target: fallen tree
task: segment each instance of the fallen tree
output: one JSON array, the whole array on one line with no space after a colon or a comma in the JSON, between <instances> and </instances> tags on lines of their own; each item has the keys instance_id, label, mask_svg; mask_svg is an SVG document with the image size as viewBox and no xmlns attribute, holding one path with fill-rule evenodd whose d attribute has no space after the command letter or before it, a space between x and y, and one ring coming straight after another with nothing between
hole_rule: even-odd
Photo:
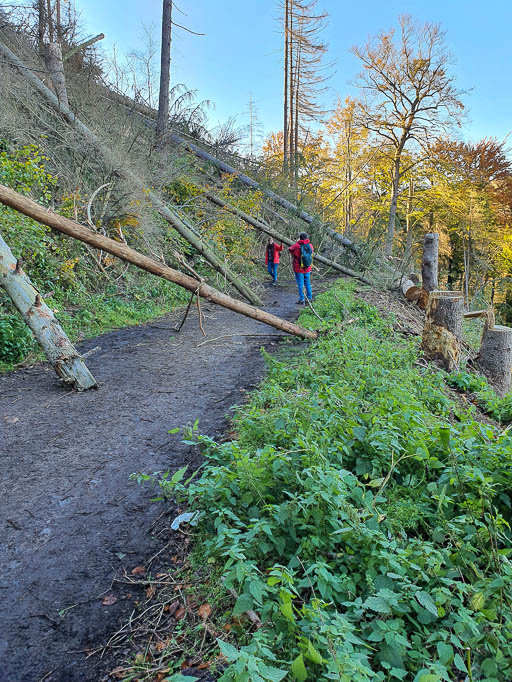
<instances>
[{"instance_id":1,"label":"fallen tree","mask_svg":"<svg viewBox=\"0 0 512 682\"><path fill-rule=\"evenodd\" d=\"M211 192L203 194L210 202L228 211L260 231L263 232L277 240L290 246L294 243L294 241L272 229L270 226L239 209L230 204ZM357 279L371 286L371 282L362 275L331 260L315 253L314 260L332 268L342 273Z\"/></svg>"},{"instance_id":2,"label":"fallen tree","mask_svg":"<svg viewBox=\"0 0 512 682\"><path fill-rule=\"evenodd\" d=\"M55 318L53 311L47 306L44 300L21 267L21 262L15 258L7 244L0 235L0 284L24 319L56 372L64 382L73 386L77 391L81 391L97 387L97 383L78 352L70 341L66 334Z\"/></svg>"},{"instance_id":3,"label":"fallen tree","mask_svg":"<svg viewBox=\"0 0 512 682\"><path fill-rule=\"evenodd\" d=\"M174 283L214 303L293 335L306 339L313 339L317 336L316 332L311 331L226 295L205 283L145 256L124 244L92 231L76 222L59 215L9 188L0 184L0 202L21 213L60 232L111 254L144 270Z\"/></svg>"},{"instance_id":4,"label":"fallen tree","mask_svg":"<svg viewBox=\"0 0 512 682\"><path fill-rule=\"evenodd\" d=\"M77 130L96 148L106 162L142 193L144 189L139 180L133 172L126 168L120 167L107 145L87 126L28 68L22 62L13 51L0 41L0 55L7 59L43 98ZM215 255L183 222L174 212L169 209L153 191L144 191L154 208L169 224L209 262L211 266L226 278L240 294L252 303L257 304L261 302L254 292L226 267Z\"/></svg>"},{"instance_id":5,"label":"fallen tree","mask_svg":"<svg viewBox=\"0 0 512 682\"><path fill-rule=\"evenodd\" d=\"M228 164L218 159L195 144L186 140L175 132L169 134L168 139L174 144L192 153L198 157L211 163L224 172L234 175L243 184L263 193L266 196L282 207L291 212L308 224L318 223L332 238L340 242L344 247L355 250L356 248L354 242L343 236L302 209L269 189L264 187L259 183Z\"/></svg>"}]
</instances>

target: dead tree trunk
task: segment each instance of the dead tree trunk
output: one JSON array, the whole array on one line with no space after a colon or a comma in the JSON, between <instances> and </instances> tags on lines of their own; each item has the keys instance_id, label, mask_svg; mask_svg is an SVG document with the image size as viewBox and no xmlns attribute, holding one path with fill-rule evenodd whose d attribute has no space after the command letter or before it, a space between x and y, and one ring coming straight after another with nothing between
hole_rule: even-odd
<instances>
[{"instance_id":1,"label":"dead tree trunk","mask_svg":"<svg viewBox=\"0 0 512 682\"><path fill-rule=\"evenodd\" d=\"M169 98L170 76L170 58L172 27L172 12L173 0L163 0L161 43L161 62L160 75L159 98L158 112L156 132L157 146L161 146L168 120L169 114Z\"/></svg>"},{"instance_id":2,"label":"dead tree trunk","mask_svg":"<svg viewBox=\"0 0 512 682\"><path fill-rule=\"evenodd\" d=\"M69 107L65 78L61 45L57 42L50 42L44 46L45 61L53 83L58 101L65 107Z\"/></svg>"},{"instance_id":3,"label":"dead tree trunk","mask_svg":"<svg viewBox=\"0 0 512 682\"><path fill-rule=\"evenodd\" d=\"M0 284L24 319L42 348L48 360L64 383L70 384L79 392L90 388L97 387L97 383L78 353L55 318L53 312L46 304L22 269L20 261L16 260L7 244L0 235Z\"/></svg>"},{"instance_id":4,"label":"dead tree trunk","mask_svg":"<svg viewBox=\"0 0 512 682\"><path fill-rule=\"evenodd\" d=\"M430 292L438 289L438 262L439 240L439 234L435 233L427 233L424 238L424 243L422 267L422 286L425 291Z\"/></svg>"},{"instance_id":5,"label":"dead tree trunk","mask_svg":"<svg viewBox=\"0 0 512 682\"><path fill-rule=\"evenodd\" d=\"M171 133L168 138L172 143L185 149L200 158L211 163L224 172L235 175L240 182L253 189L261 192L273 201L310 225L315 222L315 217L288 201L271 190L266 188L248 176L238 171L233 167L210 154L193 143L186 140L175 133ZM345 247L351 249L356 249L355 243L323 223L322 227L332 238L339 242Z\"/></svg>"},{"instance_id":6,"label":"dead tree trunk","mask_svg":"<svg viewBox=\"0 0 512 682\"><path fill-rule=\"evenodd\" d=\"M225 209L259 230L263 232L277 240L290 246L295 242L275 231L268 225L224 201L219 197L211 193L206 193L205 197L214 204ZM333 261L315 253L314 260L332 268L342 273L355 278L371 286L371 282L360 274L348 268L346 268Z\"/></svg>"},{"instance_id":7,"label":"dead tree trunk","mask_svg":"<svg viewBox=\"0 0 512 682\"><path fill-rule=\"evenodd\" d=\"M463 309L463 292L433 291L430 295L427 307L421 347L427 357L437 363L444 369L448 371L456 370L459 366L462 331Z\"/></svg>"},{"instance_id":8,"label":"dead tree trunk","mask_svg":"<svg viewBox=\"0 0 512 682\"><path fill-rule=\"evenodd\" d=\"M311 331L240 301L236 300L206 284L141 254L122 243L106 237L87 228L71 220L59 215L9 188L0 184L0 202L22 213L35 220L94 247L105 251L135 265L140 268L174 283L212 302L252 318L288 333L307 339L313 339L317 337L316 332Z\"/></svg>"},{"instance_id":9,"label":"dead tree trunk","mask_svg":"<svg viewBox=\"0 0 512 682\"><path fill-rule=\"evenodd\" d=\"M476 360L479 367L492 383L496 391L500 395L504 395L509 392L511 386L512 372L512 328L500 325L490 325L486 322L482 336L481 346Z\"/></svg>"},{"instance_id":10,"label":"dead tree trunk","mask_svg":"<svg viewBox=\"0 0 512 682\"><path fill-rule=\"evenodd\" d=\"M9 48L0 41L0 52L12 65L17 67L19 71L28 81L32 86L58 112L96 148L106 162L113 168L117 168L120 174L130 181L139 191L143 190L140 181L133 172L126 168L118 168L118 163L109 149L94 132L81 122L69 108L59 101L53 92L47 88L41 80L37 78ZM202 254L212 267L222 274L244 297L252 303L257 304L261 302L251 289L246 285L227 268L204 243L187 228L175 213L171 211L155 193L151 191L146 193L153 206L198 252Z\"/></svg>"}]
</instances>

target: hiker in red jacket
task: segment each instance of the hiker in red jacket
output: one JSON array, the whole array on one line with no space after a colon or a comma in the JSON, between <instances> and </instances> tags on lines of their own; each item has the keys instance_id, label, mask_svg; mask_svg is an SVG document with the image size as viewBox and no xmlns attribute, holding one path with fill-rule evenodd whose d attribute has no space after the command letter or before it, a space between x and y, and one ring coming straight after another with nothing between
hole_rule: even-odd
<instances>
[{"instance_id":1,"label":"hiker in red jacket","mask_svg":"<svg viewBox=\"0 0 512 682\"><path fill-rule=\"evenodd\" d=\"M288 249L292 256L292 260L293 269L299 292L299 297L298 304L305 304L304 293L305 286L307 299L312 301L312 292L310 280L310 275L312 268L312 261L313 247L309 239L308 234L303 232L299 236L299 240Z\"/></svg>"},{"instance_id":2,"label":"hiker in red jacket","mask_svg":"<svg viewBox=\"0 0 512 682\"><path fill-rule=\"evenodd\" d=\"M280 246L270 237L267 243L265 255L265 263L267 266L268 271L272 278L272 284L275 286L277 283L277 277L278 265L280 261L280 253L283 249L282 242Z\"/></svg>"}]
</instances>

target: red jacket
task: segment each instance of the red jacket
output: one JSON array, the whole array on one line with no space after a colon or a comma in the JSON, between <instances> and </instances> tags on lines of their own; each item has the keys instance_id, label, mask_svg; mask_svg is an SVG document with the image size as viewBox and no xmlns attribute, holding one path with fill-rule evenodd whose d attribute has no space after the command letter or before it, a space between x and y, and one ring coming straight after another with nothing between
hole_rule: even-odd
<instances>
[{"instance_id":1,"label":"red jacket","mask_svg":"<svg viewBox=\"0 0 512 682\"><path fill-rule=\"evenodd\" d=\"M293 271L296 273L308 273L312 271L312 266L305 268L301 268L300 263L300 256L301 244L310 244L313 252L314 250L313 246L308 238L304 240L299 240L288 249L291 254L293 258Z\"/></svg>"},{"instance_id":2,"label":"red jacket","mask_svg":"<svg viewBox=\"0 0 512 682\"><path fill-rule=\"evenodd\" d=\"M280 246L274 242L273 247L274 247L273 254L273 261L271 261L275 264L278 264L280 262L280 258L279 253L283 250L283 246L282 245ZM265 251L265 264L268 265L268 245Z\"/></svg>"}]
</instances>

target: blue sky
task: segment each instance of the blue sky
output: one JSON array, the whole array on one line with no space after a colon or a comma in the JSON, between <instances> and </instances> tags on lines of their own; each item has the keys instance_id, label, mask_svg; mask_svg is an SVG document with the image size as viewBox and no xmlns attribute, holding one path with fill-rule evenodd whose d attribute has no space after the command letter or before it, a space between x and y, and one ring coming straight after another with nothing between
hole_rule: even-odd
<instances>
[{"instance_id":1,"label":"blue sky","mask_svg":"<svg viewBox=\"0 0 512 682\"><path fill-rule=\"evenodd\" d=\"M495 136L502 140L512 129L512 41L510 37L512 22L512 3L508 0L488 0L484 2L453 0L369 0L354 2L343 0L319 0L318 7L329 12L329 25L323 36L329 45L328 58L335 62L335 75L330 81L325 103L332 108L337 98L357 93L349 84L359 71L358 60L350 54L350 46L363 44L369 36L397 25L398 15L408 13L420 21L440 22L447 35L447 43L456 60L453 70L459 87L470 91L464 100L469 110L470 121L463 132L465 139L475 140L485 136ZM179 0L177 5L186 15L174 10L175 21L207 35L196 37L178 29L174 30L171 73L172 84L185 83L189 88L197 90L199 98L211 100L216 105L209 115L213 125L235 115L240 126L247 123L246 110L250 92L255 100L265 132L277 130L282 126L282 39L278 20L277 0ZM155 27L155 38L159 41L162 0L76 0L87 34L105 33L104 48L109 49L115 44L124 53L144 48L143 25Z\"/></svg>"}]
</instances>

